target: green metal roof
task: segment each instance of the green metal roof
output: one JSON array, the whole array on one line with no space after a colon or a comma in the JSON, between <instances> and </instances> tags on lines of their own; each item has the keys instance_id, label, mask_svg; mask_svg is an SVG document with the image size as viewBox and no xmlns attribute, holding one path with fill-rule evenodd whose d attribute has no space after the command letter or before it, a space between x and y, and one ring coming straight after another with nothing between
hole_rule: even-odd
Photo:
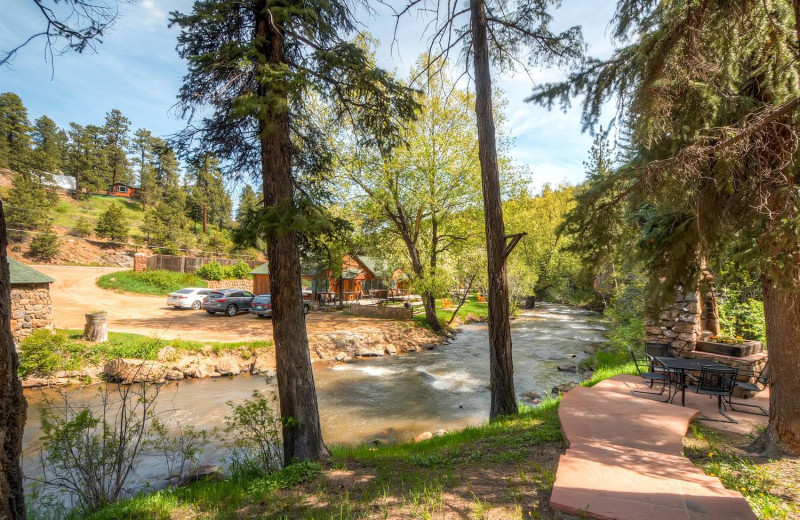
<instances>
[{"instance_id":1,"label":"green metal roof","mask_svg":"<svg viewBox=\"0 0 800 520\"><path fill-rule=\"evenodd\" d=\"M374 257L363 255L357 255L357 257L362 264L375 276L381 278L389 278L392 274L392 270L388 268L388 266L385 261Z\"/></svg>"},{"instance_id":2,"label":"green metal roof","mask_svg":"<svg viewBox=\"0 0 800 520\"><path fill-rule=\"evenodd\" d=\"M10 274L10 284L30 284L51 283L55 281L54 279L22 263L17 261L12 258L8 258Z\"/></svg>"},{"instance_id":3,"label":"green metal roof","mask_svg":"<svg viewBox=\"0 0 800 520\"><path fill-rule=\"evenodd\" d=\"M347 269L342 272L341 278L344 279L353 279L360 275L363 271L359 269Z\"/></svg>"},{"instance_id":4,"label":"green metal roof","mask_svg":"<svg viewBox=\"0 0 800 520\"><path fill-rule=\"evenodd\" d=\"M251 271L250 274L253 275L259 274L264 275L268 275L270 274L268 261L257 268Z\"/></svg>"}]
</instances>

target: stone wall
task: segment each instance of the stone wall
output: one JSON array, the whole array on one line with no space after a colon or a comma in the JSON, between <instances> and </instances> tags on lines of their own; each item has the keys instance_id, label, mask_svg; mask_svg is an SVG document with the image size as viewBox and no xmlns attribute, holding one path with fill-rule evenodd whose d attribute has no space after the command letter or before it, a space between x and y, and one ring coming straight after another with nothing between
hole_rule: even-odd
<instances>
[{"instance_id":1,"label":"stone wall","mask_svg":"<svg viewBox=\"0 0 800 520\"><path fill-rule=\"evenodd\" d=\"M413 311L411 308L399 307L388 307L369 305L353 305L345 312L354 315L359 316L381 318L407 320L411 320L413 317Z\"/></svg>"},{"instance_id":2,"label":"stone wall","mask_svg":"<svg viewBox=\"0 0 800 520\"><path fill-rule=\"evenodd\" d=\"M237 280L221 280L217 281L209 280L207 283L209 289L217 290L220 289L238 289L253 292L253 279L239 279Z\"/></svg>"},{"instance_id":3,"label":"stone wall","mask_svg":"<svg viewBox=\"0 0 800 520\"><path fill-rule=\"evenodd\" d=\"M701 320L701 308L699 291L687 293L680 287L676 292L675 302L661 310L657 316L648 316L645 321L646 342L669 343L676 350L694 350L696 342L700 339L702 325Z\"/></svg>"},{"instance_id":4,"label":"stone wall","mask_svg":"<svg viewBox=\"0 0 800 520\"><path fill-rule=\"evenodd\" d=\"M53 329L52 321L53 313L49 288L49 284L16 284L11 286L11 328L14 339L17 343L27 337L35 330L41 328Z\"/></svg>"},{"instance_id":5,"label":"stone wall","mask_svg":"<svg viewBox=\"0 0 800 520\"><path fill-rule=\"evenodd\" d=\"M136 272L143 271L147 269L147 261L148 255L141 253L136 253L134 256L134 263L133 270Z\"/></svg>"}]
</instances>

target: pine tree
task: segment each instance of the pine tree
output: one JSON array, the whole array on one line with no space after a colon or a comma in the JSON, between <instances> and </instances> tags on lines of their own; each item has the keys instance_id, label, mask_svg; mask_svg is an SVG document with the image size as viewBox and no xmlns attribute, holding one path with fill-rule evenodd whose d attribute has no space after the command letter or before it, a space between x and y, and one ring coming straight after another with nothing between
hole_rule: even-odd
<instances>
[{"instance_id":1,"label":"pine tree","mask_svg":"<svg viewBox=\"0 0 800 520\"><path fill-rule=\"evenodd\" d=\"M157 187L156 166L154 163L154 148L155 140L150 131L141 127L134 133L134 137L131 142L131 152L133 156L133 165L138 174L139 184L142 190L142 206L146 209L148 204L153 204L157 203L160 197Z\"/></svg>"},{"instance_id":2,"label":"pine tree","mask_svg":"<svg viewBox=\"0 0 800 520\"><path fill-rule=\"evenodd\" d=\"M237 208L236 221L240 224L244 223L248 212L256 212L260 204L260 200L250 184L245 184L245 186L242 190Z\"/></svg>"},{"instance_id":3,"label":"pine tree","mask_svg":"<svg viewBox=\"0 0 800 520\"><path fill-rule=\"evenodd\" d=\"M27 111L21 99L15 93L7 92L0 95L0 129L3 133L0 137L0 167L8 168L16 172L28 173L29 168L30 142L30 126Z\"/></svg>"},{"instance_id":4,"label":"pine tree","mask_svg":"<svg viewBox=\"0 0 800 520\"><path fill-rule=\"evenodd\" d=\"M38 260L47 262L51 260L58 254L59 248L59 244L58 235L53 231L52 227L49 223L44 227L42 232L35 235L31 241L28 254L31 257Z\"/></svg>"},{"instance_id":5,"label":"pine tree","mask_svg":"<svg viewBox=\"0 0 800 520\"><path fill-rule=\"evenodd\" d=\"M75 123L70 123L69 138L67 157L64 169L65 174L75 176L78 194L85 193L105 193L110 185L110 180L107 176L108 170L104 151L105 147L102 128L95 125L88 125L84 127Z\"/></svg>"},{"instance_id":6,"label":"pine tree","mask_svg":"<svg viewBox=\"0 0 800 520\"><path fill-rule=\"evenodd\" d=\"M115 202L112 202L106 211L102 213L95 228L95 233L98 237L112 240L118 242L126 242L129 234L129 227L121 206Z\"/></svg>"},{"instance_id":7,"label":"pine tree","mask_svg":"<svg viewBox=\"0 0 800 520\"><path fill-rule=\"evenodd\" d=\"M159 197L166 197L168 190L180 187L180 167L175 152L166 140L158 138L154 138L153 143L153 159L156 188Z\"/></svg>"},{"instance_id":8,"label":"pine tree","mask_svg":"<svg viewBox=\"0 0 800 520\"><path fill-rule=\"evenodd\" d=\"M264 201L263 231L266 236L274 307L273 317L280 410L283 421L283 453L285 461L326 458L329 454L322 438L299 284L300 274L299 242L302 234L330 226L330 219L309 200L297 199L295 185L302 175L318 176L330 168L331 152L310 118L303 118L309 93L315 93L331 106L333 114L346 118L357 105L360 122L357 127L371 130L371 134L388 145L395 138L398 119L412 115L415 105L407 89L371 64L363 49L343 38L357 30L350 3L340 0L290 0L280 5L268 0L197 0L190 14L173 13L172 22L180 27L178 52L190 65L179 97L187 115L203 108L209 113L190 130L203 148L224 159L231 172L262 178Z\"/></svg>"},{"instance_id":9,"label":"pine tree","mask_svg":"<svg viewBox=\"0 0 800 520\"><path fill-rule=\"evenodd\" d=\"M64 154L62 133L54 121L47 116L43 116L35 120L32 132L32 139L34 147L30 154L30 168L39 176L40 180L49 182L52 181L52 175L62 170L62 163Z\"/></svg>"},{"instance_id":10,"label":"pine tree","mask_svg":"<svg viewBox=\"0 0 800 520\"><path fill-rule=\"evenodd\" d=\"M106 161L108 168L108 175L110 178L110 184L119 183L129 184L131 181L128 159L126 153L129 143L129 136L130 120L124 116L119 110L114 109L106 114L105 123L103 130L105 141L105 151Z\"/></svg>"},{"instance_id":11,"label":"pine tree","mask_svg":"<svg viewBox=\"0 0 800 520\"><path fill-rule=\"evenodd\" d=\"M34 229L41 228L48 219L49 214L56 201L57 197L53 191L46 189L40 180L29 173L17 173L14 178L13 185L9 192L7 221L13 227L25 229Z\"/></svg>"},{"instance_id":12,"label":"pine tree","mask_svg":"<svg viewBox=\"0 0 800 520\"><path fill-rule=\"evenodd\" d=\"M225 189L221 171L218 159L208 154L202 154L189 161L186 177L187 182L191 183L189 189L189 198L187 202L187 209L195 222L202 222L202 233L207 234L209 222L216 222L220 228L230 223L231 201Z\"/></svg>"}]
</instances>

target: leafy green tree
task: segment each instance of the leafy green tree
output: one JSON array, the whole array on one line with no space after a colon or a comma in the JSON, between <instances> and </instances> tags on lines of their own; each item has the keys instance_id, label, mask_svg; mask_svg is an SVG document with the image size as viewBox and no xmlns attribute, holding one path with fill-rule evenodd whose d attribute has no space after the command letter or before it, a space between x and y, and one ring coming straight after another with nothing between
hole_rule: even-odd
<instances>
[{"instance_id":1,"label":"leafy green tree","mask_svg":"<svg viewBox=\"0 0 800 520\"><path fill-rule=\"evenodd\" d=\"M614 21L614 34L623 44L608 60L590 60L573 72L566 82L540 87L531 99L547 104L568 102L573 94L585 95L584 121L588 128L598 121L601 104L611 98L624 99L617 118L629 129L629 164L618 171L605 185L619 194L608 203L595 203L596 213L623 201L634 205L641 215L642 245L650 265L652 295L665 298L676 284L696 285L703 259L725 244L736 244L740 257L761 271L766 329L771 364L770 425L751 447L769 455L800 450L800 380L795 377L800 351L796 339L800 332L800 241L796 216L800 195L795 188L798 172L795 158L798 150L797 111L800 107L800 71L796 65L800 44L796 13L800 13L800 4L767 0L763 2L652 2L641 0L621 0Z\"/></svg>"},{"instance_id":2,"label":"leafy green tree","mask_svg":"<svg viewBox=\"0 0 800 520\"><path fill-rule=\"evenodd\" d=\"M345 175L361 195L359 208L380 232L387 231L403 244L415 289L422 292L428 326L435 331L442 330L436 313L435 298L447 293L455 283L440 261L448 254L457 254L468 238L479 233L474 223L480 221L480 172L477 152L474 113L470 110L475 98L467 92L456 88L455 81L444 72L443 64L436 67L441 73L427 80L418 98L421 110L416 121L407 124L402 135L407 145L397 149L389 156L376 147L370 148L345 137L345 141L351 143L350 153L344 156L341 167ZM419 64L427 69L424 59Z\"/></svg>"},{"instance_id":3,"label":"leafy green tree","mask_svg":"<svg viewBox=\"0 0 800 520\"><path fill-rule=\"evenodd\" d=\"M505 230L502 207L502 192L498 157L492 82L490 64L505 70L541 64L561 64L579 61L582 57L583 44L580 27L573 27L557 34L551 30L549 9L560 4L559 0L521 0L512 4L503 0L469 0L468 6L461 7L444 0L422 3L417 0L408 0L395 8L397 18L418 14L422 19L428 18L429 48L433 54L430 63L434 64L458 48L472 60L467 70L474 82L478 153L480 159L487 252L491 394L490 419L519 412L514 388L508 281L506 271L506 260L511 250Z\"/></svg>"},{"instance_id":4,"label":"leafy green tree","mask_svg":"<svg viewBox=\"0 0 800 520\"><path fill-rule=\"evenodd\" d=\"M50 261L58 254L59 248L59 239L57 234L53 231L52 226L48 224L41 233L36 234L31 241L28 254L33 258L43 261Z\"/></svg>"},{"instance_id":5,"label":"leafy green tree","mask_svg":"<svg viewBox=\"0 0 800 520\"><path fill-rule=\"evenodd\" d=\"M51 175L62 170L64 153L62 132L53 120L46 116L43 116L35 120L32 132L32 139L34 146L30 154L30 168L43 180L48 181L52 180Z\"/></svg>"},{"instance_id":6,"label":"leafy green tree","mask_svg":"<svg viewBox=\"0 0 800 520\"><path fill-rule=\"evenodd\" d=\"M126 242L129 234L129 227L121 205L113 201L106 211L102 213L95 228L95 233L98 237L108 239L119 242Z\"/></svg>"},{"instance_id":7,"label":"leafy green tree","mask_svg":"<svg viewBox=\"0 0 800 520\"><path fill-rule=\"evenodd\" d=\"M19 173L14 176L13 185L9 191L8 200L8 223L13 226L25 229L40 228L48 219L49 214L57 199L56 193L44 187L41 181L30 173Z\"/></svg>"},{"instance_id":8,"label":"leafy green tree","mask_svg":"<svg viewBox=\"0 0 800 520\"><path fill-rule=\"evenodd\" d=\"M134 132L133 138L131 142L131 152L133 156L133 165L138 174L139 185L142 190L142 206L146 209L148 204L155 204L160 198L160 194L157 188L157 180L156 165L154 161L154 150L155 140L150 131L144 128L140 128Z\"/></svg>"},{"instance_id":9,"label":"leafy green tree","mask_svg":"<svg viewBox=\"0 0 800 520\"><path fill-rule=\"evenodd\" d=\"M105 153L107 166L111 185L118 182L127 184L131 182L130 168L126 152L129 145L129 138L130 120L123 115L118 109L114 109L106 114L103 130L105 141Z\"/></svg>"},{"instance_id":10,"label":"leafy green tree","mask_svg":"<svg viewBox=\"0 0 800 520\"><path fill-rule=\"evenodd\" d=\"M273 323L285 462L329 457L322 439L299 284L300 264L298 245L302 236L332 229L331 221L316 203L322 195L318 190L306 189L301 198L296 198L296 186L320 187L313 183L329 172L333 153L307 110L311 93L330 106L335 117L358 117L362 128L388 146L393 140L398 119L413 114L414 104L406 88L394 81L385 71L375 68L362 48L344 39L358 30L349 1L293 0L279 4L269 0L224 1L197 0L191 14L173 14L172 22L180 27L178 52L190 63L179 98L187 115L201 109L208 115L188 129L185 137L198 137L202 147L225 159L231 172L260 178L264 187L264 211L259 220L261 233L266 236L274 307Z\"/></svg>"},{"instance_id":11,"label":"leafy green tree","mask_svg":"<svg viewBox=\"0 0 800 520\"><path fill-rule=\"evenodd\" d=\"M0 95L0 137L0 167L8 168L15 172L28 173L30 148L30 124L27 111L20 97L13 93L7 92Z\"/></svg>"}]
</instances>

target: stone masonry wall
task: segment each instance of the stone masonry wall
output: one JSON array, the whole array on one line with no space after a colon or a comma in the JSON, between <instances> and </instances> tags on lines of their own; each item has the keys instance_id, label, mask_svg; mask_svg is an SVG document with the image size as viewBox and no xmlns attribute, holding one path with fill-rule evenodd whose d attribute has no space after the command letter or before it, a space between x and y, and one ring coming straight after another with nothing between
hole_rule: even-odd
<instances>
[{"instance_id":1,"label":"stone masonry wall","mask_svg":"<svg viewBox=\"0 0 800 520\"><path fill-rule=\"evenodd\" d=\"M134 256L134 264L133 269L135 272L144 271L147 269L147 255L143 253L136 253Z\"/></svg>"},{"instance_id":2,"label":"stone masonry wall","mask_svg":"<svg viewBox=\"0 0 800 520\"><path fill-rule=\"evenodd\" d=\"M209 289L217 290L220 289L235 289L244 290L252 292L253 290L253 279L244 279L232 280L221 280L217 281L209 280L207 283Z\"/></svg>"},{"instance_id":3,"label":"stone masonry wall","mask_svg":"<svg viewBox=\"0 0 800 520\"><path fill-rule=\"evenodd\" d=\"M699 292L684 293L683 289L677 289L674 303L665 308L657 316L648 316L645 322L646 342L670 343L674 349L694 351L696 343L700 338L701 332L701 309Z\"/></svg>"},{"instance_id":4,"label":"stone masonry wall","mask_svg":"<svg viewBox=\"0 0 800 520\"><path fill-rule=\"evenodd\" d=\"M27 337L35 330L41 328L53 329L53 324L52 320L53 316L52 302L49 289L49 284L18 284L11 287L11 328L14 339L17 343Z\"/></svg>"}]
</instances>

